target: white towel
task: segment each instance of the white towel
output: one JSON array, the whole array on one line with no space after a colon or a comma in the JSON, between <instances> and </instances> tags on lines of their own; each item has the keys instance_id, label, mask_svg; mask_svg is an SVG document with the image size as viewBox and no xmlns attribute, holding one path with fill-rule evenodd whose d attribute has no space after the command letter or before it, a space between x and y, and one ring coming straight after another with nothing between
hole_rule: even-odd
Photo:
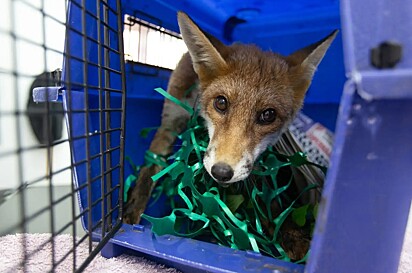
<instances>
[{"instance_id":1,"label":"white towel","mask_svg":"<svg viewBox=\"0 0 412 273\"><path fill-rule=\"evenodd\" d=\"M42 273L50 271L52 267L52 244L48 243L38 251L35 250L51 238L51 234L17 234L15 235L7 235L0 238L0 273L4 272L17 273L24 272L23 266L20 264L24 258L22 245L24 236L26 239L27 254L33 253L33 255L26 260L26 272L35 273ZM146 273L179 273L176 269L166 267L136 256L122 255L118 257L107 259L98 254L89 265L84 272L97 273L114 273L112 272L127 273L137 272ZM68 234L63 234L55 237L55 260L58 261L64 257L73 247L73 237ZM86 240L76 248L76 254L77 268L88 256L88 241ZM71 254L56 267L56 272L73 272L73 255Z\"/></svg>"}]
</instances>

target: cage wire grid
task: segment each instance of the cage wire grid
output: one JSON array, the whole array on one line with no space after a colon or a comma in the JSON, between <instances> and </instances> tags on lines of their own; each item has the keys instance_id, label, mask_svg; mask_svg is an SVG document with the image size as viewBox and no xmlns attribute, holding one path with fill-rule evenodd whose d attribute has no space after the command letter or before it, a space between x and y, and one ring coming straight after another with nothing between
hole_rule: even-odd
<instances>
[{"instance_id":1,"label":"cage wire grid","mask_svg":"<svg viewBox=\"0 0 412 273\"><path fill-rule=\"evenodd\" d=\"M13 198L18 199L18 208L8 213L19 215L17 223L0 229L0 237L17 232L22 233L21 247L23 256L18 267L25 272L29 269L26 261L47 245L51 244L51 267L49 272L54 272L64 260L72 258L72 271L82 272L108 241L121 226L123 179L124 120L125 98L124 66L121 7L120 0L74 1L65 1L65 14L76 13L80 20L75 26L70 15L65 21L57 18L46 10L47 0L34 2L19 0L11 0L6 3L10 14L5 14L9 21L9 29L0 26L0 34L11 41L11 63L8 69L0 66L0 74L12 79L14 88L2 92L14 92L12 109L0 109L0 127L2 118L9 118L14 122L16 143L15 147L0 149L0 163L5 164L13 158L17 158L16 187L2 192L2 206ZM63 72L57 71L49 74L42 82L44 88L40 91L48 101L57 91L59 97L63 97L65 108L55 109L54 105L62 103L61 99L54 101L39 102L36 109L21 109L22 102L19 93L27 91L20 88L20 79L31 80L37 77L23 71L18 63L19 56L18 45L21 41L43 51L43 62L46 71L49 51L62 56ZM41 35L37 40L28 39L18 33L16 26L18 6L23 6L41 15ZM45 214L49 215L49 222L43 224L50 232L50 238L37 247L34 251L28 251L25 233L30 232L29 223ZM24 145L23 140L22 122L31 115L42 118L44 125L41 133L46 139L46 143ZM47 169L45 175L33 178L27 173L24 158L27 152L46 150ZM46 23L49 19L65 28L64 51L49 46L46 42L47 35L54 35L46 31ZM47 205L33 212L30 208L35 197L30 197L31 189L42 183L47 185ZM52 139L51 133L53 125L50 116L64 115L68 130L67 135L60 139ZM73 235L72 246L62 257L56 258L56 236L68 232ZM70 164L56 169L53 163L55 147L63 144L69 145L71 153L66 155ZM70 191L64 194L56 194L56 181L63 172L70 172ZM64 202L69 202L71 213L67 213L65 222L57 225L57 207ZM76 250L82 243L87 243L89 254L85 260L76 260ZM84 158L74 155L74 145L84 145ZM84 120L82 133L74 131L79 120ZM97 49L97 60L89 60L90 50ZM84 236L76 226L81 220L86 232ZM79 68L80 63L82 77L73 76L74 69ZM76 107L74 97L81 98L83 107ZM100 184L100 193L93 192L96 184ZM91 146L98 143L96 152L92 152ZM76 46L81 47L81 51L72 52ZM117 27L112 27L110 22L116 20ZM95 36L90 35L90 23ZM99 101L91 106L91 99ZM80 39L81 44L72 44ZM113 205L113 199L119 200ZM81 207L78 213L79 203Z\"/></svg>"}]
</instances>

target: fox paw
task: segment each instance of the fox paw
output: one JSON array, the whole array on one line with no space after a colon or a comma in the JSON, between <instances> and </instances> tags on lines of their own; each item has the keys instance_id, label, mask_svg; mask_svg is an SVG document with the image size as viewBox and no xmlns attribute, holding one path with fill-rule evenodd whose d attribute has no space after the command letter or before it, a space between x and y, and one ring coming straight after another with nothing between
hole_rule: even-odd
<instances>
[{"instance_id":1,"label":"fox paw","mask_svg":"<svg viewBox=\"0 0 412 273\"><path fill-rule=\"evenodd\" d=\"M134 188L129 194L129 199L126 205L124 210L123 217L124 223L131 224L137 224L140 222L141 216L145 210L148 202L150 199L155 183L151 178L154 174L160 171L160 167L156 165L154 165L147 167L143 167L140 172L139 177Z\"/></svg>"},{"instance_id":2,"label":"fox paw","mask_svg":"<svg viewBox=\"0 0 412 273\"><path fill-rule=\"evenodd\" d=\"M126 208L123 214L123 222L127 224L137 224L140 222L141 216L145 209L145 205L142 209L142 207L139 208L139 205L135 201L133 198L130 203L129 201L126 205Z\"/></svg>"}]
</instances>

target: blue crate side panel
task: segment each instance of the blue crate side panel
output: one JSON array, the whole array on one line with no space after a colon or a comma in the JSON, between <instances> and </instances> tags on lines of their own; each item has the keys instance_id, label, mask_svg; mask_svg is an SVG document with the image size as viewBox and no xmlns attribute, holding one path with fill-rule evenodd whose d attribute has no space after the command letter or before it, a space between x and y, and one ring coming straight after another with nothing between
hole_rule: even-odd
<instances>
[{"instance_id":1,"label":"blue crate side panel","mask_svg":"<svg viewBox=\"0 0 412 273\"><path fill-rule=\"evenodd\" d=\"M395 100L365 101L357 93L354 85L348 85L342 103L335 140L334 151L326 185L323 194L322 204L319 213L307 271L320 273L333 272L397 272L400 254L412 196L412 168L412 143L410 139L412 129L410 117L412 113L412 100Z\"/></svg>"},{"instance_id":2,"label":"blue crate side panel","mask_svg":"<svg viewBox=\"0 0 412 273\"><path fill-rule=\"evenodd\" d=\"M306 115L307 115L313 119L314 121L318 122L327 128L332 132L336 131L335 130L336 122L338 114L339 106L339 104L333 103L306 103L303 105L302 112Z\"/></svg>"},{"instance_id":3,"label":"blue crate side panel","mask_svg":"<svg viewBox=\"0 0 412 273\"><path fill-rule=\"evenodd\" d=\"M411 18L412 10L412 2L408 1L398 0L389 1L385 0L373 1L369 0L365 1L346 0L341 3L342 11L342 23L345 36L344 51L345 49L345 62L347 73L351 77L357 82L359 93L364 97L369 99L374 98L401 98L412 97L412 93L410 87L412 84L412 22ZM378 70L370 64L370 50L385 41L396 42L402 46L402 58L396 67L396 71L391 69Z\"/></svg>"},{"instance_id":4,"label":"blue crate side panel","mask_svg":"<svg viewBox=\"0 0 412 273\"><path fill-rule=\"evenodd\" d=\"M346 70L349 77L341 103L335 138L334 150L316 226L311 255L306 270L310 272L397 272L401 249L412 197L412 156L412 143L410 139L412 132L412 74L410 68L410 59L405 59L412 50L409 32L412 21L409 12L412 6L408 1L356 1L342 1L342 14ZM370 49L382 42L395 40L402 44L405 55L399 64L393 69L378 70L370 65Z\"/></svg>"},{"instance_id":5,"label":"blue crate side panel","mask_svg":"<svg viewBox=\"0 0 412 273\"><path fill-rule=\"evenodd\" d=\"M136 98L144 100L163 100L165 98L153 89L160 87L167 91L168 82L172 71L168 69L163 68L145 64L132 62L126 62L126 68L127 98Z\"/></svg>"},{"instance_id":6,"label":"blue crate side panel","mask_svg":"<svg viewBox=\"0 0 412 273\"><path fill-rule=\"evenodd\" d=\"M140 63L128 62L126 65L126 81L127 85L126 114L125 126L126 130L125 147L125 156L131 160L136 165L144 164L144 154L148 150L156 128L160 126L161 118L161 113L164 101L164 97L154 90L154 88L161 87L166 90L171 70ZM165 202L166 198L161 197L154 206L149 205L146 211L149 215L160 217L166 216L170 213L170 209ZM126 163L125 168L125 178L133 172L130 164ZM144 129L153 128L146 137L142 137L140 134ZM147 220L142 220L142 224L148 224Z\"/></svg>"},{"instance_id":7,"label":"blue crate side panel","mask_svg":"<svg viewBox=\"0 0 412 273\"><path fill-rule=\"evenodd\" d=\"M411 33L412 25L411 15L412 11L412 5L410 1L396 0L386 1L388 0L379 0L375 1L367 0L362 1L350 0L342 1L342 22L347 33L345 47L345 64L348 72L363 71L374 71L377 69L371 65L369 56L371 48L376 47L380 42L387 41L397 42L403 45L403 60L398 64L397 68L409 70L412 68L412 51L410 47L412 43L412 37Z\"/></svg>"}]
</instances>

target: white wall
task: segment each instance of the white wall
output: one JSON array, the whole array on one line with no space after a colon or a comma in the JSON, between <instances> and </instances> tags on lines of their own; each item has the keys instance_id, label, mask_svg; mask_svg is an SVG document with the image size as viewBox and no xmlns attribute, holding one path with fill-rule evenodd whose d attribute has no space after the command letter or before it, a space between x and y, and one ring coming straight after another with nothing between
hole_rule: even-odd
<instances>
[{"instance_id":1,"label":"white wall","mask_svg":"<svg viewBox=\"0 0 412 273\"><path fill-rule=\"evenodd\" d=\"M19 119L13 112L17 111L25 111L30 86L37 75L45 71L51 71L62 67L65 30L64 25L66 13L66 0L28 0L29 5L22 1L0 0L0 7L0 130L0 189L15 188L20 184L19 171L19 159L16 152L18 148L17 122L20 122L20 141L23 148L31 147L38 144L30 126L28 118L22 114ZM23 167L23 181L32 181L46 174L47 158L46 149L36 149L31 151L24 151L20 161ZM53 148L53 169L57 170L70 165L70 154L67 142ZM70 184L70 172L66 171L53 179L53 185ZM44 18L39 10L44 1L44 12L56 18L59 23L50 18ZM44 43L47 48L56 50L60 53L45 49L40 45ZM16 35L17 39L13 40L11 31ZM63 138L67 138L67 133L65 129ZM17 77L13 76L13 71L17 72ZM48 181L43 181L40 185L44 185ZM4 155L7 151L11 154Z\"/></svg>"}]
</instances>

